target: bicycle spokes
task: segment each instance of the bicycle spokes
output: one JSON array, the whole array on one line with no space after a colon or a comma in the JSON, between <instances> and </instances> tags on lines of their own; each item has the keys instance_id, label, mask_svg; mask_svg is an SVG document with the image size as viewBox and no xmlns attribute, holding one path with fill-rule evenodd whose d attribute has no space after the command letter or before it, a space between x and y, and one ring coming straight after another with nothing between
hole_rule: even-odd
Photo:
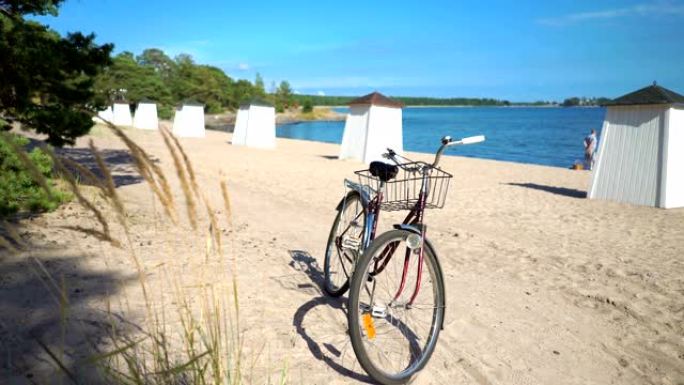
<instances>
[{"instance_id":1,"label":"bicycle spokes","mask_svg":"<svg viewBox=\"0 0 684 385\"><path fill-rule=\"evenodd\" d=\"M359 196L353 194L345 197L338 212L329 236L325 257L324 276L325 280L324 285L325 291L332 296L340 296L346 291L356 262L363 244L364 230L366 218L365 209Z\"/></svg>"},{"instance_id":2,"label":"bicycle spokes","mask_svg":"<svg viewBox=\"0 0 684 385\"><path fill-rule=\"evenodd\" d=\"M350 296L350 312L355 311L356 315L350 313L351 328L353 341L357 354L364 368L395 376L409 376L423 365L432 352L443 313L442 293L438 281L434 255L424 247L417 247L407 242L407 236L412 233L402 230L394 230L379 237L364 254L357 267ZM415 290L420 281L420 291ZM422 253L427 253L426 258L422 258ZM422 269L422 277L417 276Z\"/></svg>"}]
</instances>

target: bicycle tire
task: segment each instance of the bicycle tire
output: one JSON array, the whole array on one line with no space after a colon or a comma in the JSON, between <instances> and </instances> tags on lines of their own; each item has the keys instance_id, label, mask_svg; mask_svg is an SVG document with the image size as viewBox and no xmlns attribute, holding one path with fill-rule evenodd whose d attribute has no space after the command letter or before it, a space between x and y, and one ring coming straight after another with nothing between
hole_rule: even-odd
<instances>
[{"instance_id":1,"label":"bicycle tire","mask_svg":"<svg viewBox=\"0 0 684 385\"><path fill-rule=\"evenodd\" d=\"M405 230L391 230L377 237L366 250L358 262L351 283L348 304L348 317L350 337L357 359L366 372L375 380L383 384L404 384L426 365L435 349L444 317L445 297L442 273L435 252L429 242L423 242L423 271L420 288L416 300L411 307L406 306L414 290L415 282L409 279L401 296L394 298L397 290L390 288L376 292L376 285L382 281L390 282L390 276L399 274L396 268L392 272L391 259L381 272L375 276L371 274L378 266L375 262L388 245L397 244L391 257L395 263L399 261L401 271L406 256L413 257L413 250L400 246L412 232ZM392 356L396 355L393 345L406 347L408 362L405 366L402 362L390 369L380 363L383 359L393 366L386 351ZM426 339L416 334L414 321L419 318L430 319ZM412 265L409 261L409 267L417 268L417 254ZM404 320L399 318L410 313L411 317ZM400 308L403 300L406 307ZM419 312L432 309L432 312ZM376 355L378 349L382 355ZM374 289L368 290L371 284ZM432 300L432 306L427 302ZM363 324L367 322L373 326ZM369 301L366 294L370 295Z\"/></svg>"},{"instance_id":2,"label":"bicycle tire","mask_svg":"<svg viewBox=\"0 0 684 385\"><path fill-rule=\"evenodd\" d=\"M353 272L355 263L358 259L364 240L364 230L367 218L367 208L363 202L359 193L350 191L340 203L338 207L338 211L329 234L324 261L324 282L323 287L325 292L329 295L334 297L338 297L342 295L348 290L349 282ZM344 223L342 228L345 229L354 226L354 233L351 237L345 238L349 241L358 242L359 247L355 250L338 246L338 231L340 228L340 222L348 209L352 210L352 216L343 218L350 223ZM343 277L340 273L344 274L343 282L333 282L336 276ZM335 261L340 262L341 272L334 268ZM354 224L351 222L357 220L361 217L363 222ZM350 263L347 264L348 269L345 269L345 261Z\"/></svg>"}]
</instances>

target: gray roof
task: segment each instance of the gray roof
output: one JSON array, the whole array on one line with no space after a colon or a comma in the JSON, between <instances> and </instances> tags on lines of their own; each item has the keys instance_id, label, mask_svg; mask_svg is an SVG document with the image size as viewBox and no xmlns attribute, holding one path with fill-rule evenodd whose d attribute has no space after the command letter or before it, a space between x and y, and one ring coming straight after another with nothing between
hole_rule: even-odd
<instances>
[{"instance_id":1,"label":"gray roof","mask_svg":"<svg viewBox=\"0 0 684 385\"><path fill-rule=\"evenodd\" d=\"M619 97L604 105L607 106L645 105L678 104L684 104L684 96L675 92L655 84L635 91Z\"/></svg>"}]
</instances>

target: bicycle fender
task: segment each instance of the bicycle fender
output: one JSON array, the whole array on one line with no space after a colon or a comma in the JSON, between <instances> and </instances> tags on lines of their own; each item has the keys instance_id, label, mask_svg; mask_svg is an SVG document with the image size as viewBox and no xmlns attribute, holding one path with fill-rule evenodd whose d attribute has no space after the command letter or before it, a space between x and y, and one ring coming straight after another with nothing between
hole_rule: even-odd
<instances>
[{"instance_id":1,"label":"bicycle fender","mask_svg":"<svg viewBox=\"0 0 684 385\"><path fill-rule=\"evenodd\" d=\"M439 259L436 251L433 245L428 239L424 239L424 245L429 248L432 253L435 257L435 262L437 270L436 273L438 276L439 285L444 297L443 300L444 301L441 305L445 309L444 316L441 321L440 330L443 330L445 318L446 318L446 291L444 285L444 278L443 273ZM406 224L394 224L393 228L408 231L423 236L420 230L418 227Z\"/></svg>"},{"instance_id":2,"label":"bicycle fender","mask_svg":"<svg viewBox=\"0 0 684 385\"><path fill-rule=\"evenodd\" d=\"M367 206L371 200L373 195L376 193L370 186L357 183L347 179L344 179L345 186L353 192L355 192L359 194L364 205Z\"/></svg>"},{"instance_id":3,"label":"bicycle fender","mask_svg":"<svg viewBox=\"0 0 684 385\"><path fill-rule=\"evenodd\" d=\"M353 195L359 195L361 199L362 204L364 208L367 208L370 201L370 197L367 192L366 192L362 190L353 189L346 194L344 198L342 198L336 207L337 212L343 208L344 201L349 197Z\"/></svg>"}]
</instances>

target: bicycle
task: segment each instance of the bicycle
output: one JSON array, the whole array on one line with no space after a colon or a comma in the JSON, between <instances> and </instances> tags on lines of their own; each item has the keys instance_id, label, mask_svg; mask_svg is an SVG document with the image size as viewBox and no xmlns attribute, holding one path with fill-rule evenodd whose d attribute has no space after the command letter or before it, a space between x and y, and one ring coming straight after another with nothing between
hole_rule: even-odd
<instances>
[{"instance_id":1,"label":"bicycle","mask_svg":"<svg viewBox=\"0 0 684 385\"><path fill-rule=\"evenodd\" d=\"M435 348L439 333L443 326L445 307L445 292L443 275L435 249L426 237L427 226L423 222L424 210L443 208L451 175L437 167L443 152L447 147L482 142L485 136L468 137L457 141L445 136L432 164L408 159L390 150L383 156L395 163L372 162L367 170L356 171L360 184L345 179L345 184L350 190L337 206L338 211L329 236L324 263L325 291L332 296L340 296L351 286L347 310L350 336L355 353L360 364L373 379L384 384L399 384L407 382L426 365ZM404 221L376 238L375 234L381 210L389 211L410 210ZM411 286L413 290L410 294L406 288ZM400 258L392 258L399 251ZM338 265L342 274L334 269ZM377 289L383 282L386 287Z\"/></svg>"}]
</instances>

